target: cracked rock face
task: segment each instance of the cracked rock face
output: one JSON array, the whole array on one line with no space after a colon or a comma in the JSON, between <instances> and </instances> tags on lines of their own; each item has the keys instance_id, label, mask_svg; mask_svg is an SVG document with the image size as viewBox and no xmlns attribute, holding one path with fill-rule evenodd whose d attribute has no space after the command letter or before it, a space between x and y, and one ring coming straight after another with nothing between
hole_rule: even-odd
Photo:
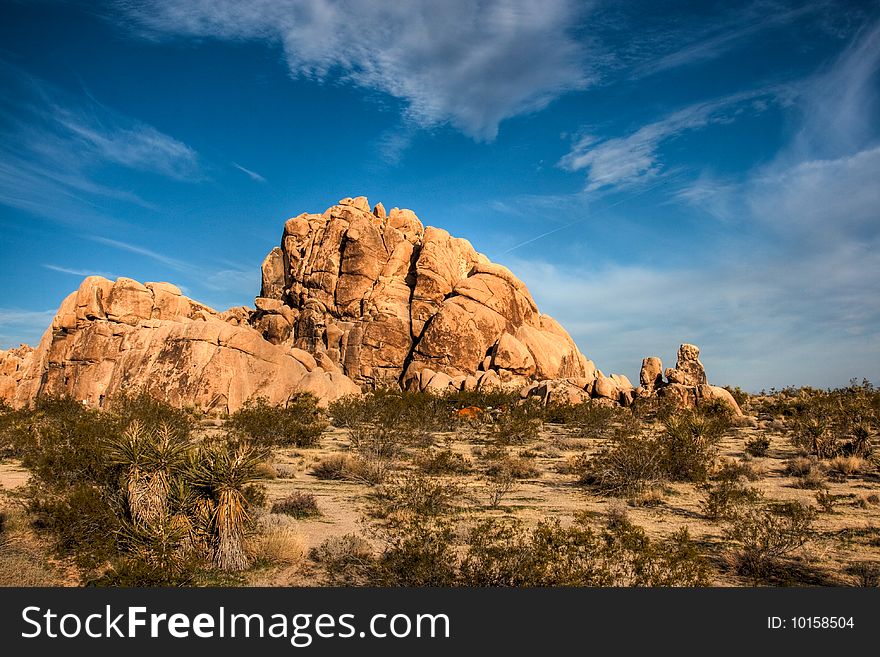
<instances>
[{"instance_id":1,"label":"cracked rock face","mask_svg":"<svg viewBox=\"0 0 880 657\"><path fill-rule=\"evenodd\" d=\"M262 265L263 282L254 323L268 341L303 349L322 362L331 362L357 383L372 385L400 384L412 389L463 387L469 376L488 385L542 379L594 376L596 367L579 352L567 332L551 318L540 313L525 285L506 268L490 261L467 241L438 228L425 227L412 211L394 208L387 212L381 204L371 209L365 197L344 199L321 214L302 214L286 222L280 246L271 251Z\"/></svg>"}]
</instances>

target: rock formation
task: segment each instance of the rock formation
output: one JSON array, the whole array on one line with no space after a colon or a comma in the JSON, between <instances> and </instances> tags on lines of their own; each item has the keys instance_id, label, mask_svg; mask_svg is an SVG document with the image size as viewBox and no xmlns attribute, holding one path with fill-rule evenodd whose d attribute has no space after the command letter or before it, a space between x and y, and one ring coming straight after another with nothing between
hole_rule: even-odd
<instances>
[{"instance_id":1,"label":"rock formation","mask_svg":"<svg viewBox=\"0 0 880 657\"><path fill-rule=\"evenodd\" d=\"M323 370L307 352L269 343L246 322L251 313L238 308L221 314L182 295L179 289L167 283L142 283L123 277L114 282L95 275L84 280L77 291L66 297L36 350L21 349L0 353L0 395L17 407L44 395L68 395L94 406L102 406L104 399L118 392L145 392L178 406L191 406L231 413L251 396L263 396L275 404L284 402L296 391L310 391L324 401L360 391L356 385L336 369Z\"/></svg>"},{"instance_id":2,"label":"rock formation","mask_svg":"<svg viewBox=\"0 0 880 657\"><path fill-rule=\"evenodd\" d=\"M357 383L371 385L401 384L408 389L433 390L496 385L523 386L531 380L594 376L596 367L580 353L567 332L553 319L540 313L525 285L506 268L490 261L466 240L452 237L442 229L424 226L412 211L393 208L387 214L381 203L371 210L365 197L344 199L321 214L302 214L286 222L280 246L270 251L262 266L262 288L254 323L268 341L309 351L321 362L332 363Z\"/></svg>"},{"instance_id":3,"label":"rock formation","mask_svg":"<svg viewBox=\"0 0 880 657\"><path fill-rule=\"evenodd\" d=\"M730 406L736 416L742 416L742 411L729 391L721 387L709 385L703 365L699 359L700 350L697 346L690 344L683 344L679 346L676 367L665 369L666 382L663 380L661 359L654 357L648 357L643 360L640 376L641 386L634 392L637 397L648 396L655 394L671 400L681 407L692 408L716 401L724 403Z\"/></svg>"},{"instance_id":4,"label":"rock formation","mask_svg":"<svg viewBox=\"0 0 880 657\"><path fill-rule=\"evenodd\" d=\"M254 308L238 307L219 313L182 295L174 285L90 276L62 304L36 350L25 346L0 353L0 399L21 407L41 396L66 394L91 405L101 406L105 399L120 392L144 392L178 405L232 413L251 397L264 396L272 403L283 403L299 390L313 392L323 403L367 386L399 385L405 389L436 392L502 387L549 402L576 403L595 398L603 403L629 405L637 397L658 393L689 407L714 398L735 403L726 390L708 385L697 346L681 345L676 366L663 372L659 358L644 359L638 389L622 374L604 374L582 355L567 332L552 318L539 312L526 286L505 267L491 262L467 241L422 223L412 211L370 206L365 197L345 198L322 214L302 214L286 221L280 245L271 250L262 264L262 286Z\"/></svg>"},{"instance_id":5,"label":"rock formation","mask_svg":"<svg viewBox=\"0 0 880 657\"><path fill-rule=\"evenodd\" d=\"M524 284L503 266L492 263L466 240L452 237L442 229L424 226L412 211L394 208L387 213L381 203L371 209L365 197L344 199L321 214L303 214L286 221L280 246L272 250L262 264L262 287L254 308L238 307L219 313L182 295L174 285L89 277L64 302L36 349L22 348L0 353L0 398L21 407L39 396L67 394L94 406L120 391L144 391L178 405L233 412L250 396L260 395L281 404L296 390L309 390L325 401L360 390L359 386L398 384L410 389L439 391L494 386L521 387L536 379L595 378L596 368L578 350L570 336L553 319L540 313Z\"/></svg>"}]
</instances>

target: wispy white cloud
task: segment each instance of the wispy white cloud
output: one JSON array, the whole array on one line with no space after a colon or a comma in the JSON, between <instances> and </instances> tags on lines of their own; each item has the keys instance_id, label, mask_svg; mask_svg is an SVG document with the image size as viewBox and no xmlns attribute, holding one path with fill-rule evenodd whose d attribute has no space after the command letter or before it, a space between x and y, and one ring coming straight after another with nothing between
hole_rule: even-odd
<instances>
[{"instance_id":1,"label":"wispy white cloud","mask_svg":"<svg viewBox=\"0 0 880 657\"><path fill-rule=\"evenodd\" d=\"M604 139L591 135L584 136L574 143L571 149L559 162L560 166L569 171L587 170L586 191L590 192L606 188L622 188L645 182L660 175L665 169L658 155L660 145L687 132L701 129L713 124L727 123L733 120L735 114L748 110L759 112L766 109L766 103L757 101L775 98L788 92L787 85L741 92L717 99L694 104L678 110L658 120L643 126L625 136Z\"/></svg>"},{"instance_id":2,"label":"wispy white cloud","mask_svg":"<svg viewBox=\"0 0 880 657\"><path fill-rule=\"evenodd\" d=\"M788 3L759 1L735 9L725 18L713 20L708 26L688 26L685 31L680 25L655 37L652 41L655 55L634 67L632 77L637 79L669 70L715 59L756 37L760 33L784 26L804 17L829 8L830 3L826 0L807 2L792 6ZM666 50L671 43L673 49L658 56L656 48Z\"/></svg>"},{"instance_id":3,"label":"wispy white cloud","mask_svg":"<svg viewBox=\"0 0 880 657\"><path fill-rule=\"evenodd\" d=\"M115 274L105 271L77 268L72 268L51 264L43 264L44 268L60 273L66 274L82 278L95 275L104 277L110 279L115 279L119 277Z\"/></svg>"},{"instance_id":4,"label":"wispy white cloud","mask_svg":"<svg viewBox=\"0 0 880 657\"><path fill-rule=\"evenodd\" d=\"M259 0L247 3L236 0L198 0L184 3L173 0L154 0L147 2L118 2L127 27L134 19L142 35L157 39L168 36L203 37L231 40L261 40L282 45L292 75L322 80L338 77L365 88L380 91L406 103L405 116L419 126L428 127L448 123L477 140L492 140L502 120L541 109L563 93L588 86L594 79L586 47L570 32L585 16L593 4L568 0L521 0L378 2L371 0Z\"/></svg>"},{"instance_id":5,"label":"wispy white cloud","mask_svg":"<svg viewBox=\"0 0 880 657\"><path fill-rule=\"evenodd\" d=\"M174 270L182 272L190 272L194 270L194 265L175 258L167 256L151 249L132 243L96 235L88 235L87 238L93 241L110 247L139 255L159 263Z\"/></svg>"},{"instance_id":6,"label":"wispy white cloud","mask_svg":"<svg viewBox=\"0 0 880 657\"><path fill-rule=\"evenodd\" d=\"M246 168L236 162L232 162L232 166L246 175L252 180L256 182L263 183L267 182L263 176L256 172Z\"/></svg>"},{"instance_id":7,"label":"wispy white cloud","mask_svg":"<svg viewBox=\"0 0 880 657\"><path fill-rule=\"evenodd\" d=\"M101 182L107 167L114 166L156 174L177 180L196 181L204 178L197 153L188 146L153 127L109 109L85 94L75 98L44 81L0 60L0 83L7 92L0 106L0 203L62 221L107 221L103 207L108 199L148 207L152 206L133 190Z\"/></svg>"}]
</instances>

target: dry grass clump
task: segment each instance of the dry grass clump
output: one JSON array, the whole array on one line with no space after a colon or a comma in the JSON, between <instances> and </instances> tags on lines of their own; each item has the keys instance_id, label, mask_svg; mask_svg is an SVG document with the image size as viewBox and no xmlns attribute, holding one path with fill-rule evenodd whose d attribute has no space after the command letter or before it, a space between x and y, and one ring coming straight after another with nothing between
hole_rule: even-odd
<instances>
[{"instance_id":1,"label":"dry grass clump","mask_svg":"<svg viewBox=\"0 0 880 657\"><path fill-rule=\"evenodd\" d=\"M868 464L867 460L859 456L835 456L827 461L827 470L829 474L844 478L859 474L867 468Z\"/></svg>"},{"instance_id":2,"label":"dry grass clump","mask_svg":"<svg viewBox=\"0 0 880 657\"><path fill-rule=\"evenodd\" d=\"M302 561L306 550L306 541L298 530L296 522L286 515L273 513L261 516L257 519L255 531L248 539L247 546L249 556L257 563L285 566L293 565Z\"/></svg>"},{"instance_id":3,"label":"dry grass clump","mask_svg":"<svg viewBox=\"0 0 880 657\"><path fill-rule=\"evenodd\" d=\"M652 486L639 491L628 500L629 504L636 507L652 507L661 505L665 502L663 486Z\"/></svg>"},{"instance_id":4,"label":"dry grass clump","mask_svg":"<svg viewBox=\"0 0 880 657\"><path fill-rule=\"evenodd\" d=\"M353 456L349 454L334 454L319 461L311 468L311 474L321 480L343 480L367 483L372 485L381 483L387 471L377 470L375 466L359 456Z\"/></svg>"},{"instance_id":5,"label":"dry grass clump","mask_svg":"<svg viewBox=\"0 0 880 657\"><path fill-rule=\"evenodd\" d=\"M507 455L501 458L492 460L486 470L486 476L492 479L499 479L507 477L514 479L534 479L540 477L541 472L531 459L515 456Z\"/></svg>"}]
</instances>

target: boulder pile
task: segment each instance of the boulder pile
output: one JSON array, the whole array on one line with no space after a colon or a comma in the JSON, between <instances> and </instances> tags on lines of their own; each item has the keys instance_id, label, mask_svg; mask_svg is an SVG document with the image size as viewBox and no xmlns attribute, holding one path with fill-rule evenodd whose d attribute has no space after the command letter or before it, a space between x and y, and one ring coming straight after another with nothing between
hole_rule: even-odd
<instances>
[{"instance_id":1,"label":"boulder pile","mask_svg":"<svg viewBox=\"0 0 880 657\"><path fill-rule=\"evenodd\" d=\"M441 392L502 387L551 402L577 403L589 399L628 406L639 396L659 394L691 406L707 399L733 400L725 390L708 385L696 346L681 345L677 366L664 372L659 358L645 358L637 389L623 374L604 374L578 350L570 335L552 318L540 312L526 286L508 268L492 262L464 239L454 237L444 230L424 225L411 210L371 206L365 197L346 198L320 214L302 214L286 221L279 246L272 249L262 264L262 285L253 307L236 307L220 313L183 295L175 285L90 276L64 300L38 346L0 351L0 399L19 408L42 396L69 395L90 405L102 406L106 398L121 392L145 392L179 406L192 406L220 412L234 412L250 397L261 396L278 405L302 390L314 393L323 403L368 387L396 385L408 390Z\"/></svg>"}]
</instances>

